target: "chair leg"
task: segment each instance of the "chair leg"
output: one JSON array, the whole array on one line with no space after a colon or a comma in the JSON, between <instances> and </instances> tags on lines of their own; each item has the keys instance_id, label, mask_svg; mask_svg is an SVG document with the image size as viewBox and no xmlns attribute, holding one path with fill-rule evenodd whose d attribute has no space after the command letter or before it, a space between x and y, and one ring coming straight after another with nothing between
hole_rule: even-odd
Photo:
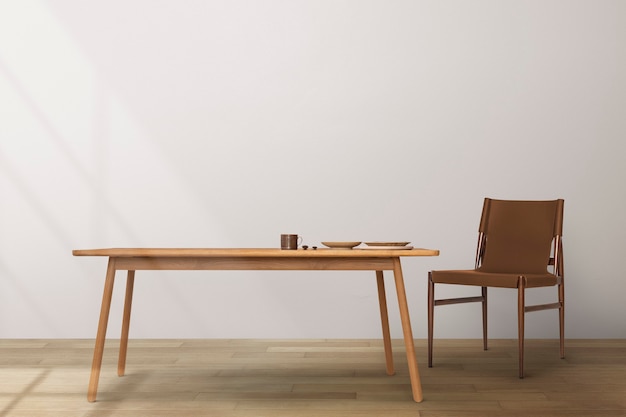
<instances>
[{"instance_id":1,"label":"chair leg","mask_svg":"<svg viewBox=\"0 0 626 417\"><path fill-rule=\"evenodd\" d=\"M483 330L483 344L484 350L488 350L488 344L487 321L487 287L482 287L482 308Z\"/></svg>"},{"instance_id":2,"label":"chair leg","mask_svg":"<svg viewBox=\"0 0 626 417\"><path fill-rule=\"evenodd\" d=\"M428 368L433 366L432 360L433 348L434 307L434 284L432 281L432 275L430 271L428 274L428 337L427 335L428 343Z\"/></svg>"},{"instance_id":3,"label":"chair leg","mask_svg":"<svg viewBox=\"0 0 626 417\"><path fill-rule=\"evenodd\" d=\"M560 355L562 359L565 358L565 351L564 330L565 332L564 325L564 319L565 315L564 308L564 286L562 282L558 285L559 297L560 306L559 311L559 317L560 339Z\"/></svg>"},{"instance_id":4,"label":"chair leg","mask_svg":"<svg viewBox=\"0 0 626 417\"><path fill-rule=\"evenodd\" d=\"M525 309L525 286L526 282L525 277L520 277L518 283L518 333L519 367L519 379L524 378L524 331Z\"/></svg>"}]
</instances>

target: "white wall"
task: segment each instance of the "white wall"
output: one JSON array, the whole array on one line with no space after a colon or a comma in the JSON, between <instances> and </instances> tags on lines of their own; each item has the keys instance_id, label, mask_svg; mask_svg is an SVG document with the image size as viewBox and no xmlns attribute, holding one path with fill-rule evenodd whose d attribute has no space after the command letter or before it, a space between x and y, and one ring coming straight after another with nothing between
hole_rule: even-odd
<instances>
[{"instance_id":1,"label":"white wall","mask_svg":"<svg viewBox=\"0 0 626 417\"><path fill-rule=\"evenodd\" d=\"M276 247L281 233L300 233L310 246L324 240L410 240L414 245L441 249L440 258L406 259L404 266L415 337L426 336L426 279L429 268L471 268L482 198L543 199L564 198L568 338L626 338L625 236L626 4L620 0L501 1L229 0L125 0L86 2L79 0L10 0L0 3L0 338L94 337L98 317L106 259L71 257L71 249L103 247ZM380 338L375 281L368 273L140 272L137 279L132 332L133 337ZM437 337L480 337L478 304L437 309ZM511 291L492 291L491 337L516 337L515 294ZM556 311L530 314L527 325L528 337L557 337ZM124 276L119 274L108 335L118 336ZM393 337L401 337L391 277L387 281ZM472 293L451 288L439 294ZM533 291L531 301L546 298Z\"/></svg>"}]
</instances>

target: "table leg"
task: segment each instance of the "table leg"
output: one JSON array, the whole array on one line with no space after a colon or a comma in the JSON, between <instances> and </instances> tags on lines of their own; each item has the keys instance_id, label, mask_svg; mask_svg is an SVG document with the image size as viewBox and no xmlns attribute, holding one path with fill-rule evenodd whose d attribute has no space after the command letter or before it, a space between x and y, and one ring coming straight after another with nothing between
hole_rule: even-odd
<instances>
[{"instance_id":1,"label":"table leg","mask_svg":"<svg viewBox=\"0 0 626 417\"><path fill-rule=\"evenodd\" d=\"M121 337L118 364L118 376L123 376L125 373L125 367L127 354L130 320L134 285L135 271L133 270L129 270L127 275L126 290Z\"/></svg>"},{"instance_id":2,"label":"table leg","mask_svg":"<svg viewBox=\"0 0 626 417\"><path fill-rule=\"evenodd\" d=\"M393 357L392 348L389 325L386 297L385 286L383 276L383 271L376 271L379 305L381 318L383 337L384 347L386 362L386 371L388 375L394 375L395 373L393 361Z\"/></svg>"},{"instance_id":3,"label":"table leg","mask_svg":"<svg viewBox=\"0 0 626 417\"><path fill-rule=\"evenodd\" d=\"M394 276L402 325L405 344L409 371L410 378L413 396L415 402L422 402L423 399L422 390L414 343L405 289L400 260L399 258L394 258Z\"/></svg>"},{"instance_id":4,"label":"table leg","mask_svg":"<svg viewBox=\"0 0 626 417\"><path fill-rule=\"evenodd\" d=\"M88 391L88 401L93 403L96 399L97 391L103 355L106 336L109 314L114 284L115 272L115 259L110 258L108 263L100 315L95 345Z\"/></svg>"}]
</instances>

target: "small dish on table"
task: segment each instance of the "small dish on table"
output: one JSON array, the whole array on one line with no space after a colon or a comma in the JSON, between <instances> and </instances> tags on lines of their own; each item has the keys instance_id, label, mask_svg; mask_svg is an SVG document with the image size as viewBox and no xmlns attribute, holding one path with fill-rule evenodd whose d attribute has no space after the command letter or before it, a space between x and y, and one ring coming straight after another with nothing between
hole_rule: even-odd
<instances>
[{"instance_id":1,"label":"small dish on table","mask_svg":"<svg viewBox=\"0 0 626 417\"><path fill-rule=\"evenodd\" d=\"M373 242L364 242L366 246L362 249L368 249L391 250L406 250L413 249L413 246L409 246L410 242L402 241L404 242L392 242L377 241Z\"/></svg>"},{"instance_id":2,"label":"small dish on table","mask_svg":"<svg viewBox=\"0 0 626 417\"><path fill-rule=\"evenodd\" d=\"M329 248L334 249L351 249L361 244L361 242L353 241L344 241L346 242L338 241L323 241L325 242L321 242L321 243Z\"/></svg>"}]
</instances>

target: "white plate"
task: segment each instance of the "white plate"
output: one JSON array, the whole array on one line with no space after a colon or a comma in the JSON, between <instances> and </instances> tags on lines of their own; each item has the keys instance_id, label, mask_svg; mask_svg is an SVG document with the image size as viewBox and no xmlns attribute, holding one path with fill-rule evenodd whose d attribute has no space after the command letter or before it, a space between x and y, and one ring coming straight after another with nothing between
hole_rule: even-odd
<instances>
[{"instance_id":1,"label":"white plate","mask_svg":"<svg viewBox=\"0 0 626 417\"><path fill-rule=\"evenodd\" d=\"M368 250L408 250L413 249L413 246L366 246L361 248L361 249Z\"/></svg>"},{"instance_id":2,"label":"white plate","mask_svg":"<svg viewBox=\"0 0 626 417\"><path fill-rule=\"evenodd\" d=\"M389 247L395 246L399 246L403 247L409 245L410 242L366 242L364 243L368 246L384 246L386 247L391 246Z\"/></svg>"},{"instance_id":3,"label":"white plate","mask_svg":"<svg viewBox=\"0 0 626 417\"><path fill-rule=\"evenodd\" d=\"M361 244L361 242L351 241L349 242L320 242L324 245L330 248L337 249L351 249Z\"/></svg>"}]
</instances>

